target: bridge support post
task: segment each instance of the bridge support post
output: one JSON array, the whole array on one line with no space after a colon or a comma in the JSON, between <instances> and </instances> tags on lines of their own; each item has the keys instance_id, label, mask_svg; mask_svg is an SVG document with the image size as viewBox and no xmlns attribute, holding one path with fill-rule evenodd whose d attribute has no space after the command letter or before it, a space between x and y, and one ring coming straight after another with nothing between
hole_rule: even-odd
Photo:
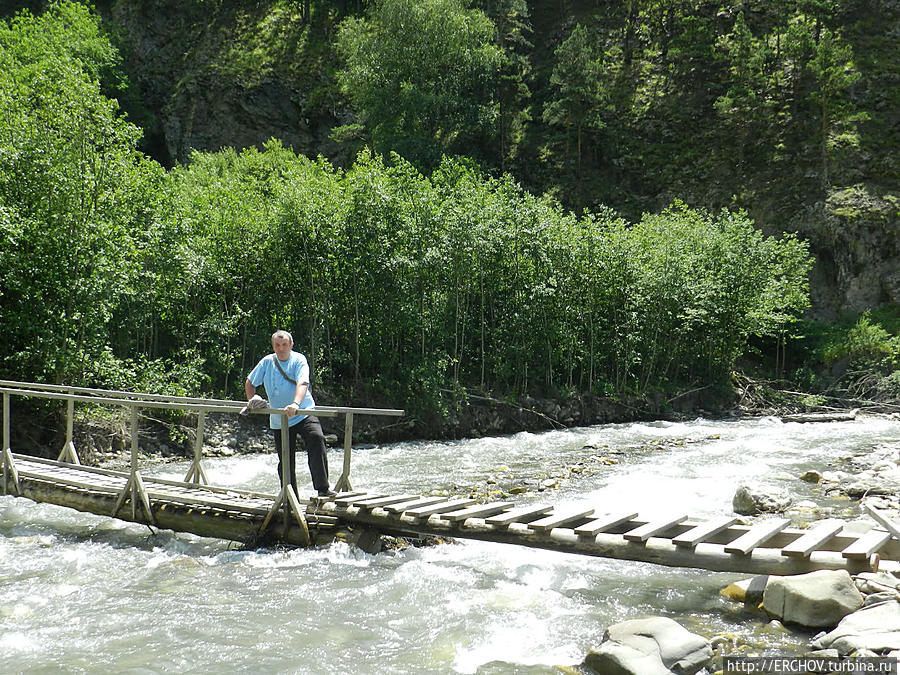
<instances>
[{"instance_id":1,"label":"bridge support post","mask_svg":"<svg viewBox=\"0 0 900 675\"><path fill-rule=\"evenodd\" d=\"M335 490L338 492L353 490L352 485L349 478L351 457L352 442L353 412L346 412L345 417L344 444L343 465L342 473L335 486Z\"/></svg>"},{"instance_id":2,"label":"bridge support post","mask_svg":"<svg viewBox=\"0 0 900 675\"><path fill-rule=\"evenodd\" d=\"M126 500L130 497L132 521L137 522L137 510L139 501L149 523L155 525L155 520L151 508L148 496L144 487L142 479L137 468L138 462L138 413L137 406L133 404L130 406L131 416L131 474L112 511L112 517L116 517Z\"/></svg>"},{"instance_id":3,"label":"bridge support post","mask_svg":"<svg viewBox=\"0 0 900 675\"><path fill-rule=\"evenodd\" d=\"M202 451L205 428L205 418L206 412L201 410L198 414L197 428L194 443L194 451L192 464L185 477L184 482L193 482L197 484L201 484L209 485L209 481L201 464Z\"/></svg>"},{"instance_id":4,"label":"bridge support post","mask_svg":"<svg viewBox=\"0 0 900 675\"><path fill-rule=\"evenodd\" d=\"M80 465L80 461L75 448L73 440L74 418L74 399L69 399L67 403L67 423L66 440L62 450L56 461L67 462L74 464Z\"/></svg>"},{"instance_id":5,"label":"bridge support post","mask_svg":"<svg viewBox=\"0 0 900 675\"><path fill-rule=\"evenodd\" d=\"M282 482L281 489L260 527L260 535L267 529L276 513L283 507L284 527L285 533L290 525L291 514L303 533L306 546L311 543L307 522L302 508L295 494L290 481L290 459L291 453L289 443L289 418L282 413L281 420L281 450Z\"/></svg>"},{"instance_id":6,"label":"bridge support post","mask_svg":"<svg viewBox=\"0 0 900 675\"><path fill-rule=\"evenodd\" d=\"M21 495L18 472L12 457L10 435L10 398L8 393L3 393L3 450L2 452L3 494L7 496L10 492L10 481L11 481L17 497Z\"/></svg>"}]
</instances>

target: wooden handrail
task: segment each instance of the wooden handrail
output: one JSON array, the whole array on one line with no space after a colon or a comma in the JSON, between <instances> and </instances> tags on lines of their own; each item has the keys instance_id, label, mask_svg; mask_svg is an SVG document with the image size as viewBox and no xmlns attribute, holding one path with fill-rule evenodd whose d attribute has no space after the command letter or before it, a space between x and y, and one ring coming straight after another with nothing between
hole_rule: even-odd
<instances>
[{"instance_id":1,"label":"wooden handrail","mask_svg":"<svg viewBox=\"0 0 900 675\"><path fill-rule=\"evenodd\" d=\"M71 386L0 380L0 392L3 396L3 453L9 453L9 395L67 401L66 441L58 461L80 464L72 436L75 402L124 406L130 410L132 434L131 476L117 503L116 512L131 497L133 512L139 499L152 521L149 502L144 492L137 464L137 408L169 409L198 412L197 435L194 442L194 457L185 482L208 483L201 463L202 447L206 412L237 413L245 408L247 402L216 399L207 399ZM405 410L332 406L318 406L302 410L303 414L318 417L334 417L345 414L344 435L344 452L342 472L336 484L337 489L352 489L349 477L354 415L403 416ZM283 484L280 504L284 507L286 528L288 515L292 510L300 525L304 524L303 517ZM286 420L285 409L267 408L248 409L252 414L279 414ZM3 478L5 493L10 468L4 454Z\"/></svg>"},{"instance_id":2,"label":"wooden handrail","mask_svg":"<svg viewBox=\"0 0 900 675\"><path fill-rule=\"evenodd\" d=\"M25 390L35 390L47 393L82 394L86 396L73 399L79 401L91 401L100 398L97 402L110 402L102 399L111 398L150 402L154 401L165 402L172 405L158 406L177 409L195 409L193 408L180 408L174 403L181 403L204 406L213 406L216 410L206 410L216 412L232 412L245 406L246 402L223 399L209 399L102 389L62 385L42 384L5 380L0 380L0 391L8 390L19 395L28 395ZM365 408L341 406L316 406L313 410L331 414L316 414L322 417L351 412L358 414L393 416L403 416L406 411L399 409ZM257 409L253 412L281 413L281 409ZM44 396L48 398L67 398L52 396Z\"/></svg>"}]
</instances>

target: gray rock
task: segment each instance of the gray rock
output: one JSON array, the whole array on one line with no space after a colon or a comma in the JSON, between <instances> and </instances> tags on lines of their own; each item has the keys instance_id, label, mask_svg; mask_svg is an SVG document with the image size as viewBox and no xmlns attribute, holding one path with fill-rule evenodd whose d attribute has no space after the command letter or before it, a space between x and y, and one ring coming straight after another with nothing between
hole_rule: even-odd
<instances>
[{"instance_id":1,"label":"gray rock","mask_svg":"<svg viewBox=\"0 0 900 675\"><path fill-rule=\"evenodd\" d=\"M809 470L800 476L800 480L811 483L818 483L822 480L823 476L819 471L813 470Z\"/></svg>"},{"instance_id":2,"label":"gray rock","mask_svg":"<svg viewBox=\"0 0 900 675\"><path fill-rule=\"evenodd\" d=\"M890 496L893 492L892 488L877 478L868 476L860 476L852 479L841 484L842 491L854 499L861 499L867 496Z\"/></svg>"},{"instance_id":3,"label":"gray rock","mask_svg":"<svg viewBox=\"0 0 900 675\"><path fill-rule=\"evenodd\" d=\"M785 622L794 623L809 627L828 627L837 625L840 620L863 605L863 597L846 570L821 570L807 574L783 577L770 577L763 594L763 606L766 611Z\"/></svg>"},{"instance_id":4,"label":"gray rock","mask_svg":"<svg viewBox=\"0 0 900 675\"><path fill-rule=\"evenodd\" d=\"M840 655L837 649L823 649L819 650L814 650L807 653L802 656L809 658L820 658L837 659Z\"/></svg>"},{"instance_id":5,"label":"gray rock","mask_svg":"<svg viewBox=\"0 0 900 675\"><path fill-rule=\"evenodd\" d=\"M855 575L854 579L860 591L865 594L872 593L877 593L892 590L900 590L900 579L892 574L881 572L874 573L870 572L864 572Z\"/></svg>"},{"instance_id":6,"label":"gray rock","mask_svg":"<svg viewBox=\"0 0 900 675\"><path fill-rule=\"evenodd\" d=\"M886 591L882 592L874 593L866 596L864 602L864 606L868 606L888 601L900 601L900 594L896 591Z\"/></svg>"},{"instance_id":7,"label":"gray rock","mask_svg":"<svg viewBox=\"0 0 900 675\"><path fill-rule=\"evenodd\" d=\"M836 628L823 636L817 637L812 644L813 649L837 649L841 655L847 655L862 649L866 649L879 653L900 650L900 603L894 600L864 607L850 614L840 621Z\"/></svg>"},{"instance_id":8,"label":"gray rock","mask_svg":"<svg viewBox=\"0 0 900 675\"><path fill-rule=\"evenodd\" d=\"M770 486L754 485L741 485L734 495L732 505L735 512L744 515L753 515L763 513L777 513L785 511L792 504L792 498L782 489Z\"/></svg>"},{"instance_id":9,"label":"gray rock","mask_svg":"<svg viewBox=\"0 0 900 675\"><path fill-rule=\"evenodd\" d=\"M663 617L651 617L646 619L626 621L609 627L599 648L590 652L586 658L583 665L594 672L606 675L692 675L706 666L713 656L713 650L708 639L690 632L671 619Z\"/></svg>"}]
</instances>

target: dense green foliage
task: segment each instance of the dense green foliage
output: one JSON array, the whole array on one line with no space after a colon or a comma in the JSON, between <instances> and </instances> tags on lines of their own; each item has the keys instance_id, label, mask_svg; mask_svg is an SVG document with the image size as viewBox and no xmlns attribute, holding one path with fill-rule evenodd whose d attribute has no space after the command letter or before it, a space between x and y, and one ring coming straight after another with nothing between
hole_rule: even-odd
<instances>
[{"instance_id":1,"label":"dense green foliage","mask_svg":"<svg viewBox=\"0 0 900 675\"><path fill-rule=\"evenodd\" d=\"M511 170L529 186L556 193L565 205L578 209L608 204L628 213L642 213L649 197L696 194L708 205L751 204L785 188L806 200L823 193L832 183L835 164L851 157L890 164L894 161L871 132L891 120L874 96L859 96L891 82L883 64L857 62L854 42L880 34L875 22L890 22L891 9L881 4L833 0L789 0L773 3L637 0L626 2L560 3L505 0L473 2L475 11L459 0L412 4L405 0L370 2L364 16L343 22L337 46L344 65L337 77L357 118L354 128L384 156L396 149L422 169L430 169L439 151L457 150L454 139L479 141L462 154L477 157L487 168ZM492 36L500 55L486 57L485 42ZM478 15L492 19L492 30L476 19ZM896 95L896 87L880 90L878 96ZM458 93L464 93L468 108L459 105ZM433 24L447 32L433 37Z\"/></svg>"},{"instance_id":2,"label":"dense green foliage","mask_svg":"<svg viewBox=\"0 0 900 675\"><path fill-rule=\"evenodd\" d=\"M136 265L137 234L141 232L151 204L149 194L159 169L135 150L140 131L120 118L116 103L100 94L98 76L115 64L116 55L107 38L101 36L95 19L79 5L63 4L40 19L24 14L10 24L0 24L0 265L3 280L0 289L0 313L5 330L0 338L0 357L5 371L40 380L81 380L93 371L109 348L108 324L111 313L129 292Z\"/></svg>"},{"instance_id":3,"label":"dense green foliage","mask_svg":"<svg viewBox=\"0 0 900 675\"><path fill-rule=\"evenodd\" d=\"M268 337L275 328L288 328L313 362L318 384L347 395L362 389L418 411L441 409L441 390L465 388L505 395L575 391L615 395L677 389L726 380L751 338L773 344L787 336L808 302L809 254L795 237L764 237L740 211L706 212L675 201L668 209L629 222L604 207L577 216L550 196L534 196L508 175L494 177L470 160L445 157L427 174L398 154L363 151L346 170L300 156L273 140L261 150L198 152L168 173L136 151L139 131L119 116L115 102L101 93L100 81L114 72L116 56L92 15L78 4L61 3L38 18L26 14L0 26L0 267L4 273L0 294L0 367L7 378L237 395L245 373L268 348ZM388 125L387 115L367 117L378 144L394 136L452 144L481 132L482 103L449 86L437 108L449 114L427 129ZM549 116L562 121L582 110L583 134L597 128L584 91L561 68L555 77L571 100ZM515 61L497 59L482 22L466 23L485 60L459 66L504 74L516 71ZM449 17L471 17L455 1L435 2ZM412 82L408 100L432 100L439 96ZM589 48L590 35L582 31L570 54ZM472 110L457 108L463 99L477 104Z\"/></svg>"},{"instance_id":4,"label":"dense green foliage","mask_svg":"<svg viewBox=\"0 0 900 675\"><path fill-rule=\"evenodd\" d=\"M494 26L483 13L466 9L460 0L395 0L375 4L371 21L349 19L340 26L338 47L347 64L339 78L343 91L359 112L361 123L353 126L369 134L373 143L384 151L395 151L427 168L435 167L443 151L469 155L489 136L494 125L493 86L502 56L493 41Z\"/></svg>"},{"instance_id":5,"label":"dense green foliage","mask_svg":"<svg viewBox=\"0 0 900 675\"><path fill-rule=\"evenodd\" d=\"M483 390L555 392L564 387L608 392L641 391L726 377L750 334L779 335L805 303L808 256L798 241L764 239L743 216L724 213L715 217L679 206L630 226L609 214L579 218L566 213L552 200L531 196L508 179L490 179L463 163L448 159L427 179L397 156L391 164L364 154L348 172L335 172L327 163L306 161L272 143L266 151L197 156L189 167L172 173L170 191L180 204L175 211L186 245L174 247L191 257L180 265L180 288L194 293L180 300L174 343L214 338L203 352L221 353L220 363L238 378L275 325L289 325L314 359L316 370L326 382L374 384L379 390L411 395L427 384L431 396L447 382Z\"/></svg>"}]
</instances>

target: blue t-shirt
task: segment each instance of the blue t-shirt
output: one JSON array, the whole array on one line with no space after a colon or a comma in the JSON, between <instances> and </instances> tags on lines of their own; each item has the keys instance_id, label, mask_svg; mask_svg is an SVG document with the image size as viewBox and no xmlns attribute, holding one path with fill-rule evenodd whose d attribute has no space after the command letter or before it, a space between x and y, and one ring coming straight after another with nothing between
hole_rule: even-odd
<instances>
[{"instance_id":1,"label":"blue t-shirt","mask_svg":"<svg viewBox=\"0 0 900 675\"><path fill-rule=\"evenodd\" d=\"M296 384L289 382L279 370L274 361L277 357L274 353L262 358L250 373L247 378L254 387L259 387L261 383L265 388L270 408L284 408L294 402L294 397L296 393ZM306 357L299 353L291 351L287 361L278 361L287 376L293 379L298 383L309 383L310 379L309 367ZM315 408L315 402L308 387L306 394L300 406L301 409ZM269 423L271 429L281 429L281 414L271 414ZM289 425L293 426L307 417L306 415L296 415L289 418Z\"/></svg>"}]
</instances>

